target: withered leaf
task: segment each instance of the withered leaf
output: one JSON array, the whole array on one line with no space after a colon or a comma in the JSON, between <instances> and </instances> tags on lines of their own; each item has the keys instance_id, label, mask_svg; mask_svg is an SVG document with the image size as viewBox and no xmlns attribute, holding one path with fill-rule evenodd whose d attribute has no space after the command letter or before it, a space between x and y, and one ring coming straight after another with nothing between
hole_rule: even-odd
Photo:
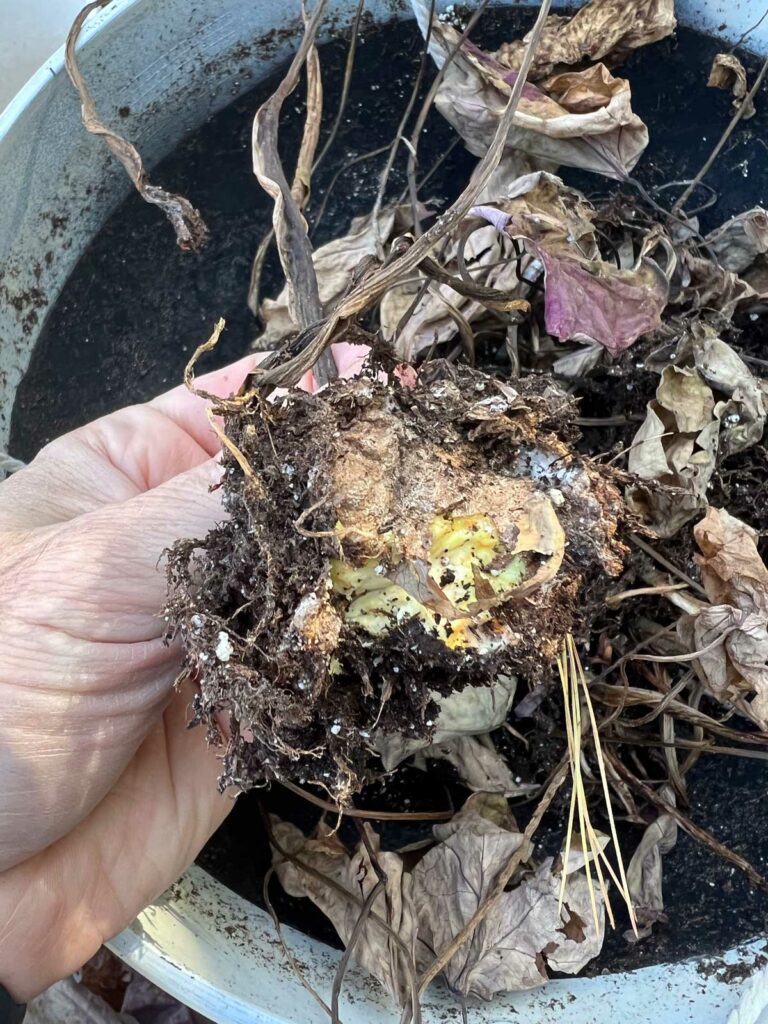
<instances>
[{"instance_id":1,"label":"withered leaf","mask_svg":"<svg viewBox=\"0 0 768 1024\"><path fill-rule=\"evenodd\" d=\"M443 974L451 989L460 995L491 999L497 992L527 989L543 984L547 978L545 963L564 973L576 973L599 951L603 939L602 906L598 898L600 928L596 931L592 919L586 879L578 873L569 877L566 900L569 908L558 908L560 877L554 873L551 858L497 900L471 938L448 963ZM418 915L420 937L434 952L446 947L487 898L498 875L525 840L521 833L491 822L473 807L452 832L442 826L434 832L443 841L423 857L413 871L413 896ZM576 930L574 916L584 925Z\"/></svg>"},{"instance_id":2,"label":"withered leaf","mask_svg":"<svg viewBox=\"0 0 768 1024\"><path fill-rule=\"evenodd\" d=\"M431 745L421 752L420 757L443 760L454 766L462 782L471 790L479 794L500 794L508 798L525 796L538 790L540 786L516 781L506 761L496 749L490 736L459 736Z\"/></svg>"},{"instance_id":3,"label":"withered leaf","mask_svg":"<svg viewBox=\"0 0 768 1024\"><path fill-rule=\"evenodd\" d=\"M390 770L412 754L433 744L439 744L461 737L487 734L500 727L506 719L511 709L516 689L516 678L501 673L491 686L466 686L447 695L442 694L436 690L431 691L430 696L440 709L434 723L434 731L431 739L417 739L397 733L382 733L380 729L374 734L373 745L381 757L386 770Z\"/></svg>"},{"instance_id":4,"label":"withered leaf","mask_svg":"<svg viewBox=\"0 0 768 1024\"><path fill-rule=\"evenodd\" d=\"M549 16L536 52L531 78L535 80L545 76L559 65L580 65L586 60L602 60L610 64L618 63L626 58L633 50L664 38L675 30L674 0L613 0L592 0L584 4L572 17L556 15ZM524 39L502 45L495 55L502 63L514 70L519 68L530 33Z\"/></svg>"},{"instance_id":5,"label":"withered leaf","mask_svg":"<svg viewBox=\"0 0 768 1024\"><path fill-rule=\"evenodd\" d=\"M768 571L757 550L755 531L722 509L709 508L705 517L694 529L694 535L701 552L697 557L703 583L712 604L696 613L682 616L677 625L678 635L686 650L700 653L694 663L698 676L709 693L723 701L737 701L739 710L748 715L762 728L768 728Z\"/></svg>"},{"instance_id":6,"label":"withered leaf","mask_svg":"<svg viewBox=\"0 0 768 1024\"><path fill-rule=\"evenodd\" d=\"M346 234L319 247L312 256L319 292L319 300L324 309L329 307L343 295L355 270L365 258L375 254L377 237L374 223L369 216L354 218ZM290 307L290 292L286 285L275 299L265 299L261 307L261 316L266 328L257 340L258 347L273 348L296 331L298 326ZM397 209L388 207L379 214L378 221L380 236L385 240L389 240L397 218Z\"/></svg>"},{"instance_id":7,"label":"withered leaf","mask_svg":"<svg viewBox=\"0 0 768 1024\"><path fill-rule=\"evenodd\" d=\"M755 207L728 220L706 236L705 241L709 250L715 258L717 263L729 271L739 274L747 270L756 259L768 251L768 212L761 207Z\"/></svg>"},{"instance_id":8,"label":"withered leaf","mask_svg":"<svg viewBox=\"0 0 768 1024\"><path fill-rule=\"evenodd\" d=\"M647 827L627 867L627 881L629 892L635 912L641 938L649 935L654 922L665 920L662 882L663 868L662 858L676 845L678 830L677 820L669 813L661 813L657 819ZM676 800L672 786L664 786L659 794L674 807ZM637 941L633 932L629 931L624 934L628 941Z\"/></svg>"},{"instance_id":9,"label":"withered leaf","mask_svg":"<svg viewBox=\"0 0 768 1024\"><path fill-rule=\"evenodd\" d=\"M734 109L740 108L748 90L746 71L742 63L734 53L718 53L714 58L707 85L731 92L734 98ZM754 104L751 100L745 107L742 115L743 119L751 118L756 113Z\"/></svg>"},{"instance_id":10,"label":"withered leaf","mask_svg":"<svg viewBox=\"0 0 768 1024\"><path fill-rule=\"evenodd\" d=\"M360 915L360 903L373 891L378 879L365 845L361 842L351 855L335 835L321 825L316 837L308 838L293 825L273 817L272 827L275 838L281 847L355 897L352 901L326 882L302 869L301 865L283 857L273 849L273 863L281 883L288 894L297 897L308 897L330 920L344 943L348 942ZM408 999L412 977L406 958L389 931L369 915L355 945L353 958L383 985L400 1006ZM384 891L375 899L372 909L402 941L408 950L413 950L416 939L416 923L411 904L411 877L404 870L399 854L381 851L379 836L365 824L370 845L387 879Z\"/></svg>"},{"instance_id":11,"label":"withered leaf","mask_svg":"<svg viewBox=\"0 0 768 1024\"><path fill-rule=\"evenodd\" d=\"M612 77L606 68L601 73L603 100L601 105L584 113L575 112L549 95L545 90L529 82L525 85L507 141L508 151L526 154L536 162L526 167L518 167L518 171L545 167L550 170L560 164L592 171L623 180L633 167L648 143L646 126L632 111L629 83ZM435 100L436 107L455 128L473 155L481 156L486 152L504 110L518 73L467 40L460 47L448 66ZM429 50L438 67L442 67L460 40L460 33L450 24L434 21L430 35ZM429 0L410 0L424 36L430 21ZM594 70L589 70L572 73L594 76Z\"/></svg>"},{"instance_id":12,"label":"withered leaf","mask_svg":"<svg viewBox=\"0 0 768 1024\"><path fill-rule=\"evenodd\" d=\"M410 559L401 562L387 571L386 578L401 588L422 605L450 620L466 617L466 613L457 608L447 597L442 589L430 574L430 563L422 559Z\"/></svg>"},{"instance_id":13,"label":"withered leaf","mask_svg":"<svg viewBox=\"0 0 768 1024\"><path fill-rule=\"evenodd\" d=\"M654 400L648 404L646 419L636 434L628 456L628 471L642 480L655 482L656 486L631 485L627 490L628 505L663 537L671 537L707 504L707 491L719 457L743 450L759 440L765 427L767 405L764 391L743 360L707 325L701 322L692 325L673 354L674 362L664 366Z\"/></svg>"}]
</instances>

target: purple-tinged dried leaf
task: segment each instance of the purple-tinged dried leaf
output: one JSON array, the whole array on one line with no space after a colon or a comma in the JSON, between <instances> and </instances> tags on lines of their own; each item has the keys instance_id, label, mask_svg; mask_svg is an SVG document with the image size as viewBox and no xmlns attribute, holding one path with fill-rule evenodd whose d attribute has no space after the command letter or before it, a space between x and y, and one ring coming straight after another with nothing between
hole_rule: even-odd
<instances>
[{"instance_id":1,"label":"purple-tinged dried leaf","mask_svg":"<svg viewBox=\"0 0 768 1024\"><path fill-rule=\"evenodd\" d=\"M626 178L647 145L647 128L631 109L631 93L628 82L612 77L606 68L575 72L561 103L531 82L526 82L507 140L507 150L535 157L536 166L554 170L560 164L588 170L621 180ZM480 157L487 151L518 74L470 42L464 41L448 67L435 99L435 105L462 137L469 151ZM430 36L429 51L439 68L459 42L460 35L454 27L435 21ZM595 104L584 114L581 95L573 111L567 104L569 90L575 89L579 75L595 97ZM424 36L429 22L429 3L425 0L410 0ZM597 103L598 91L602 100Z\"/></svg>"},{"instance_id":2,"label":"purple-tinged dried leaf","mask_svg":"<svg viewBox=\"0 0 768 1024\"><path fill-rule=\"evenodd\" d=\"M475 215L484 217L510 237L524 240L529 252L542 262L545 273L545 324L548 332L563 341L574 340L599 344L615 357L642 336L659 328L669 292L668 281L658 265L648 257L642 257L635 269L623 270L601 259L592 222L592 211L583 196L564 186L558 178L544 173L535 173L520 179L510 187L510 197L500 203L501 209L485 204L472 209Z\"/></svg>"}]
</instances>

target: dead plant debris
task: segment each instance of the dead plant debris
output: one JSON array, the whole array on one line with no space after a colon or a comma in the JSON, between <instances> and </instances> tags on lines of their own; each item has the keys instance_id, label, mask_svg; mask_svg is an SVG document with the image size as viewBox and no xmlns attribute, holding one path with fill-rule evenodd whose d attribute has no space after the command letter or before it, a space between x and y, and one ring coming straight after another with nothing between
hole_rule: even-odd
<instances>
[{"instance_id":1,"label":"dead plant debris","mask_svg":"<svg viewBox=\"0 0 768 1024\"><path fill-rule=\"evenodd\" d=\"M181 541L169 554L168 636L181 635L187 673L200 684L193 713L222 751L222 788L284 783L320 808L314 833L266 815L277 875L288 894L313 900L347 946L325 1008L333 1021L350 959L370 973L417 1024L420 995L441 976L459 1001L544 984L551 971L576 973L601 952L606 920L635 943L666 924L662 868L681 828L764 887L756 868L690 819L685 776L707 752L757 755L768 738L768 575L744 499L733 511L711 505L714 485L727 496L729 458L762 451L768 403L764 361L741 349L740 331L768 302L768 212L750 209L705 235L686 206L735 126L732 120L703 169L667 211L631 177L648 141L648 129L632 108L630 82L615 71L632 51L675 32L674 0L591 0L572 16L551 15L546 1L531 32L486 53L456 21L438 18L428 0L410 0L426 50L439 70L423 110L416 111L414 89L387 161L407 160L408 190L391 200L385 173L373 211L315 250L307 221L312 174L338 129L354 64L362 4L357 10L340 108L325 126L318 38L325 4L301 11L304 35L282 83L254 117L253 166L274 207L272 232L257 246L249 302L262 325L253 347L272 350L235 396L212 400L211 420L222 441L223 521L205 537ZM368 815L354 800L369 782L392 779L404 764L443 774L465 790L460 811L430 810L421 840L397 849L363 819L417 819L400 806ZM432 102L479 164L453 206L440 213L417 185L418 136ZM156 202L136 151L99 122L73 54L79 28L97 0L84 9L70 35L67 65L83 101L85 127L106 139L146 199ZM292 172L279 153L279 110L305 76L307 123ZM765 67L751 87L736 55L720 54L709 84L733 91L737 118L750 116ZM194 248L205 232L185 199L165 196L180 242ZM613 183L605 199L590 199L557 176L559 166L589 171ZM354 379L338 380L332 344L366 345L368 358ZM274 240L286 283L276 298L260 298L261 267ZM560 845L543 856L533 842L545 814L559 823ZM639 830L626 866L617 823ZM188 368L216 343L222 322ZM309 370L317 392L296 387ZM521 801L519 827L508 800ZM586 400L606 414L581 413Z\"/></svg>"}]
</instances>

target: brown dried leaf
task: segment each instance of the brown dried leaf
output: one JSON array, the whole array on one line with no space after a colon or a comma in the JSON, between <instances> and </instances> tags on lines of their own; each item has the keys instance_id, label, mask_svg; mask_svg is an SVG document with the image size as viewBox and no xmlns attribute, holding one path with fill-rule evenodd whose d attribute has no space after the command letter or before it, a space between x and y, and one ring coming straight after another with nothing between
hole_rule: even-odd
<instances>
[{"instance_id":1,"label":"brown dried leaf","mask_svg":"<svg viewBox=\"0 0 768 1024\"><path fill-rule=\"evenodd\" d=\"M343 942L347 944L360 915L360 904L374 889L378 879L367 850L362 842L351 855L335 834L322 829L315 838L308 838L293 825L273 817L272 826L275 839L284 849L355 897L353 902L326 882L302 869L301 865L281 857L277 850L273 850L273 863L281 883L288 894L295 897L307 897L329 918ZM355 945L353 959L368 971L384 986L400 1006L409 996L412 978L406 958L387 930L371 914L366 921ZM416 941L416 922L411 903L411 876L404 871L402 859L397 853L381 851L379 836L366 824L368 839L387 880L384 891L374 901L372 909L411 951Z\"/></svg>"},{"instance_id":2,"label":"brown dried leaf","mask_svg":"<svg viewBox=\"0 0 768 1024\"><path fill-rule=\"evenodd\" d=\"M768 407L763 389L742 359L704 323L693 324L679 345L673 364L664 366L655 401L649 403L646 419L636 435L628 457L628 471L643 481L654 481L659 487L629 486L627 494L629 507L663 537L671 537L707 504L706 492L713 475L718 457L741 451L759 441L764 431Z\"/></svg>"},{"instance_id":3,"label":"brown dried leaf","mask_svg":"<svg viewBox=\"0 0 768 1024\"><path fill-rule=\"evenodd\" d=\"M494 904L473 935L445 967L444 975L452 991L461 995L489 999L499 992L529 989L547 981L545 962L558 972L575 973L599 952L603 939L602 904L599 900L600 928L596 933L593 923L586 880L581 874L570 875L563 907L558 909L560 877L553 872L553 859L549 859ZM477 804L467 807L447 826L436 827L435 834L442 841L422 858L413 871L413 897L418 916L420 941L426 942L431 951L438 952L452 941L492 892L497 877L526 840L515 827L489 820Z\"/></svg>"},{"instance_id":4,"label":"brown dried leaf","mask_svg":"<svg viewBox=\"0 0 768 1024\"><path fill-rule=\"evenodd\" d=\"M754 529L722 509L711 508L693 532L701 553L697 558L703 583L712 604L729 604L744 611L768 615L768 571L759 555L756 544L758 534Z\"/></svg>"},{"instance_id":5,"label":"brown dried leaf","mask_svg":"<svg viewBox=\"0 0 768 1024\"><path fill-rule=\"evenodd\" d=\"M425 560L405 560L386 572L386 578L400 587L421 604L450 620L466 618L466 613L457 608L447 597L442 589L430 574L431 564ZM495 601L498 605L498 596Z\"/></svg>"},{"instance_id":6,"label":"brown dried leaf","mask_svg":"<svg viewBox=\"0 0 768 1024\"><path fill-rule=\"evenodd\" d=\"M706 236L705 240L707 247L720 265L729 271L739 274L747 270L758 257L768 251L768 211L760 207L755 207L730 219Z\"/></svg>"},{"instance_id":7,"label":"brown dried leaf","mask_svg":"<svg viewBox=\"0 0 768 1024\"><path fill-rule=\"evenodd\" d=\"M677 430L681 433L696 433L704 429L712 420L715 403L712 392L695 369L687 369L669 365L663 372L656 394L657 402L671 413L676 423Z\"/></svg>"},{"instance_id":8,"label":"brown dried leaf","mask_svg":"<svg viewBox=\"0 0 768 1024\"><path fill-rule=\"evenodd\" d=\"M603 76L604 104L585 113L574 112L537 86L526 82L506 144L508 151L521 152L535 158L537 167L552 169L561 164L592 171L623 180L637 162L648 141L647 128L632 110L629 84L604 70L597 73ZM477 157L485 154L505 108L517 75L492 55L465 41L447 68L435 100L435 105L462 137L468 149ZM442 67L458 42L461 34L448 23L434 22L430 37L429 50L438 67ZM429 0L410 0L424 36L429 22ZM592 79L595 73L590 69L587 75Z\"/></svg>"},{"instance_id":9,"label":"brown dried leaf","mask_svg":"<svg viewBox=\"0 0 768 1024\"><path fill-rule=\"evenodd\" d=\"M536 80L547 75L558 65L579 65L586 60L602 60L610 64L620 63L635 49L664 38L672 33L676 26L673 0L592 0L585 4L572 17L554 16L549 18L538 48L531 79ZM495 55L506 67L518 70L527 37L522 40L504 44Z\"/></svg>"},{"instance_id":10,"label":"brown dried leaf","mask_svg":"<svg viewBox=\"0 0 768 1024\"><path fill-rule=\"evenodd\" d=\"M681 617L677 625L678 635L686 650L701 652L694 663L698 675L709 693L721 700L731 701L750 696L751 702L741 699L738 706L762 728L768 728L768 571L757 551L755 531L722 509L709 508L704 518L693 530L701 552L697 557L703 583L712 604L697 613Z\"/></svg>"},{"instance_id":11,"label":"brown dried leaf","mask_svg":"<svg viewBox=\"0 0 768 1024\"><path fill-rule=\"evenodd\" d=\"M150 183L139 152L131 143L109 128L99 119L93 99L78 66L75 55L77 41L84 22L92 11L105 7L111 0L93 0L80 11L71 28L66 41L65 60L66 70L81 100L83 125L88 132L103 139L110 150L123 166L135 188L146 202L161 209L173 227L178 247L183 250L198 251L205 245L208 237L208 230L199 212L185 197L172 193Z\"/></svg>"},{"instance_id":12,"label":"brown dried leaf","mask_svg":"<svg viewBox=\"0 0 768 1024\"><path fill-rule=\"evenodd\" d=\"M742 63L734 53L719 53L714 58L707 85L731 92L734 98L733 109L739 109L748 91L748 87L746 71ZM742 114L743 119L751 118L756 113L754 103L750 101L746 106Z\"/></svg>"},{"instance_id":13,"label":"brown dried leaf","mask_svg":"<svg viewBox=\"0 0 768 1024\"><path fill-rule=\"evenodd\" d=\"M661 920L665 920L662 881L663 864L661 859L676 845L678 830L677 821L671 814L661 813L657 819L647 827L627 867L627 884L642 938L649 935L653 924ZM668 786L663 788L660 794L666 801L674 806L676 802L674 790ZM630 931L624 934L628 941L637 941L634 933Z\"/></svg>"}]
</instances>

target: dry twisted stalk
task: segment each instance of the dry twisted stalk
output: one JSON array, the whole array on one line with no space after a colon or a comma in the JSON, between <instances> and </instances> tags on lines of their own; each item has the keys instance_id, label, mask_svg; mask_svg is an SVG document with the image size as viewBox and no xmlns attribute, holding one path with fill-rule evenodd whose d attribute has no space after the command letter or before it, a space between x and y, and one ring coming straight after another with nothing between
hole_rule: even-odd
<instances>
[{"instance_id":1,"label":"dry twisted stalk","mask_svg":"<svg viewBox=\"0 0 768 1024\"><path fill-rule=\"evenodd\" d=\"M294 339L291 345L295 353L279 365L262 364L262 368L255 371L255 378L262 389L270 389L280 386L293 386L331 344L340 330L361 312L375 304L385 292L418 267L442 238L462 221L499 164L545 21L551 5L551 0L543 0L519 73L489 149L478 164L473 178L450 208L438 218L433 226L411 245L396 243L388 259L355 286L320 325L318 329L310 328L302 339Z\"/></svg>"},{"instance_id":2,"label":"dry twisted stalk","mask_svg":"<svg viewBox=\"0 0 768 1024\"><path fill-rule=\"evenodd\" d=\"M89 133L101 138L122 165L136 189L145 201L160 208L173 227L178 245L182 250L199 251L208 239L208 230L199 212L185 197L172 193L150 183L140 155L135 146L108 127L99 119L93 99L78 66L75 56L76 46L83 24L91 13L106 6L112 0L92 0L78 14L67 37L65 52L65 64L67 72L81 100L83 125Z\"/></svg>"},{"instance_id":3,"label":"dry twisted stalk","mask_svg":"<svg viewBox=\"0 0 768 1024\"><path fill-rule=\"evenodd\" d=\"M309 50L306 62L306 115L300 150L290 191L302 212L309 202L312 174L320 158L315 162L315 155L319 139L322 118L323 92L320 62L317 47L313 44ZM259 316L261 278L267 253L275 238L275 231L273 226L260 242L252 264L247 300L247 304L254 316ZM308 19L303 8L305 27Z\"/></svg>"},{"instance_id":4,"label":"dry twisted stalk","mask_svg":"<svg viewBox=\"0 0 768 1024\"><path fill-rule=\"evenodd\" d=\"M272 222L281 263L289 290L289 309L293 320L302 330L322 321L323 312L307 226L295 193L288 184L278 151L279 117L284 102L296 87L302 67L310 60L318 30L327 6L327 0L319 0L310 17L305 18L305 31L299 47L284 77L271 97L259 108L254 119L252 139L252 150L254 173L265 191L274 201ZM336 366L331 352L323 345L306 369L317 363L316 375L320 384L336 377ZM316 130L312 125L305 135L300 162L305 161L301 173L309 178L314 152L311 138ZM299 181L297 192L302 189Z\"/></svg>"}]
</instances>

